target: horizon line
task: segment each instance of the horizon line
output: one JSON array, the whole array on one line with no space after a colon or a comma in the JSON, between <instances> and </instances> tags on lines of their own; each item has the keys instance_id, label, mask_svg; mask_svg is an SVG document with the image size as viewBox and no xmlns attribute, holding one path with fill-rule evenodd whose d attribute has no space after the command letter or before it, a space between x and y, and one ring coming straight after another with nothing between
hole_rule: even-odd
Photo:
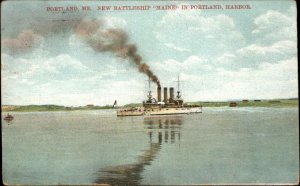
<instances>
[{"instance_id":1,"label":"horizon line","mask_svg":"<svg viewBox=\"0 0 300 186\"><path fill-rule=\"evenodd\" d=\"M50 103L47 103L43 104L1 104L1 108L3 106L31 106L29 105L36 106L40 106L51 105L56 106L73 107L77 107L92 106L98 106L103 107L108 106L112 106L111 104L99 105L94 104L90 103L89 103L85 105L76 105L78 106L72 105L62 105ZM299 99L299 97L291 97L289 98L275 98L265 99L267 98L262 99L258 98L254 99L235 99L221 100L211 101L205 100L191 101L187 101L184 103L195 102L223 102L238 101L249 100L247 101L254 100L262 100L260 101L269 100L278 100L282 99L286 100L293 99ZM139 103L131 102L133 103L128 103L122 105L125 106L123 105L133 104L141 104Z\"/></svg>"}]
</instances>

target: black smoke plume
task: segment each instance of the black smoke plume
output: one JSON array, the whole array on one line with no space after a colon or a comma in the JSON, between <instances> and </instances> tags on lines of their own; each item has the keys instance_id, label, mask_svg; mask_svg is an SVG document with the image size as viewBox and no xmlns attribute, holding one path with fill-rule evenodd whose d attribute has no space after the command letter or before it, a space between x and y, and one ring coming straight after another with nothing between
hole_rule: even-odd
<instances>
[{"instance_id":1,"label":"black smoke plume","mask_svg":"<svg viewBox=\"0 0 300 186\"><path fill-rule=\"evenodd\" d=\"M128 39L128 35L122 29L118 29L114 28L108 29L104 28L101 20L85 19L78 24L76 29L76 33L84 38L89 45L96 51L103 52L111 52L119 57L126 58L133 62L137 65L139 72L146 74L149 78L159 86L160 86L159 78L154 74L151 70L148 64L142 62L142 56L138 54L136 45L129 43Z\"/></svg>"},{"instance_id":2,"label":"black smoke plume","mask_svg":"<svg viewBox=\"0 0 300 186\"><path fill-rule=\"evenodd\" d=\"M144 62L142 56L138 54L137 46L129 42L127 33L121 29L113 28L105 28L102 19L84 19L82 14L75 16L61 14L53 16L52 19L43 19L43 21L33 16L30 25L30 29L22 29L15 38L6 38L2 39L1 43L11 54L15 54L29 52L40 45L42 40L46 37L61 33L67 32L74 29L76 34L81 36L95 51L102 52L110 52L119 57L128 59L136 64L139 72L146 74L149 78L159 86L160 86L159 80L149 67L149 65Z\"/></svg>"}]
</instances>

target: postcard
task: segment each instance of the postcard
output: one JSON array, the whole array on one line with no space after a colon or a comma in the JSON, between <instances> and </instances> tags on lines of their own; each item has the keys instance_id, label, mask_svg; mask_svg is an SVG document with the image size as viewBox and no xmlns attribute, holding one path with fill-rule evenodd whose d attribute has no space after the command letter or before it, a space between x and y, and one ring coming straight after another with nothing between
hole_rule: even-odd
<instances>
[{"instance_id":1,"label":"postcard","mask_svg":"<svg viewBox=\"0 0 300 186\"><path fill-rule=\"evenodd\" d=\"M24 1L10 0L1 3L1 78L2 180L5 185L219 185L299 185L299 123L297 19L296 0L261 1L223 0L159 1L155 0L137 1Z\"/></svg>"}]
</instances>

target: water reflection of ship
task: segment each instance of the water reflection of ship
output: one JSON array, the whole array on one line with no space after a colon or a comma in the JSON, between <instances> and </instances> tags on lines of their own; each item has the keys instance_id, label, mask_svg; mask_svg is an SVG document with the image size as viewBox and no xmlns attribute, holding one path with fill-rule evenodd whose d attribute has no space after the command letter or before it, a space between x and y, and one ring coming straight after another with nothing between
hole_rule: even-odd
<instances>
[{"instance_id":1,"label":"water reflection of ship","mask_svg":"<svg viewBox=\"0 0 300 186\"><path fill-rule=\"evenodd\" d=\"M164 117L147 117L144 119L144 123L147 125L147 129L150 131L148 133L151 141L152 137L153 134L154 136L156 130L158 134L158 138L160 141L164 135L164 142L167 143L168 143L169 139L169 135L170 137L171 143L174 143L176 139L176 134L179 142L180 140L180 131L182 123L182 116L175 116L169 117L171 116L168 116Z\"/></svg>"},{"instance_id":2,"label":"water reflection of ship","mask_svg":"<svg viewBox=\"0 0 300 186\"><path fill-rule=\"evenodd\" d=\"M99 176L95 181L95 183L103 184L118 185L139 185L142 180L141 174L147 165L151 165L151 163L157 156L161 148L163 143L168 143L170 137L171 144L176 143L176 133L178 141L180 141L180 131L182 123L182 116L171 116L169 117L148 117L144 118L144 122L146 131L149 138L149 148L143 151L145 152L136 158L136 163L114 166L104 167L97 173Z\"/></svg>"}]
</instances>

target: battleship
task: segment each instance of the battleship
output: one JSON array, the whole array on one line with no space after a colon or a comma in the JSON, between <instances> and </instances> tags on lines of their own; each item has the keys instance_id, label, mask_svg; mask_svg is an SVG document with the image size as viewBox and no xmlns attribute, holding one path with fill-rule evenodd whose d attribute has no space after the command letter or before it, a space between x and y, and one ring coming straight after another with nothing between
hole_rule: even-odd
<instances>
[{"instance_id":1,"label":"battleship","mask_svg":"<svg viewBox=\"0 0 300 186\"><path fill-rule=\"evenodd\" d=\"M180 90L180 86L179 75L178 77L178 82L177 80L178 85L177 94L175 98L174 95L174 87L170 87L169 90L169 98L168 95L168 88L164 86L163 93L163 99L162 101L161 94L162 89L160 85L157 88L157 99L153 97L151 93L150 80L148 80L149 84L149 88L147 98L144 102L143 100L143 107L123 108L117 110L117 116L140 116L147 115L145 116L154 115L176 115L183 114L202 113L202 106L197 106L189 105L185 104L182 98Z\"/></svg>"}]
</instances>

